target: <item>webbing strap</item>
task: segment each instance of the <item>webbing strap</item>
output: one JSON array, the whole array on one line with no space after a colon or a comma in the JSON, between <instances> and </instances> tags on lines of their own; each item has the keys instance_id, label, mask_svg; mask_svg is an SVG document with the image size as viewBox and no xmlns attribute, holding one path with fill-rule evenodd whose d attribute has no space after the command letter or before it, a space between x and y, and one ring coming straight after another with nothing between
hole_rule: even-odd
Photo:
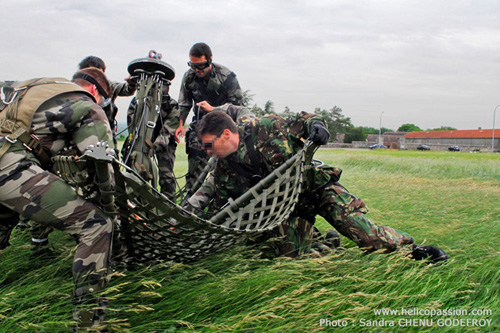
<instances>
[{"instance_id":1,"label":"webbing strap","mask_svg":"<svg viewBox=\"0 0 500 333\"><path fill-rule=\"evenodd\" d=\"M3 125L6 124L7 131L10 131L8 135L6 136L5 137L5 141L0 151L0 160L3 156L8 150L12 144L16 143L18 138L24 133L26 133L25 129L24 129L13 122L7 119L0 119L0 128L4 134L4 130Z\"/></svg>"},{"instance_id":2,"label":"webbing strap","mask_svg":"<svg viewBox=\"0 0 500 333\"><path fill-rule=\"evenodd\" d=\"M8 119L0 119L0 131L2 134L7 133L11 133L5 136L5 142L0 151L0 160L8 150L12 144L18 140L23 143L23 146L27 149L32 152L42 165L46 166L50 164L50 158L44 150L40 144L39 139L35 135L31 135L23 128L14 122Z\"/></svg>"},{"instance_id":3,"label":"webbing strap","mask_svg":"<svg viewBox=\"0 0 500 333\"><path fill-rule=\"evenodd\" d=\"M154 80L151 80L152 82L151 86L148 86L148 90L147 92L148 96L152 97L150 108L149 112L150 112L148 121L146 125L146 129L145 138L147 144L151 143L151 147L153 150L154 146L150 140L153 136L153 132L157 122L160 111L161 103L158 98L158 92L161 92L161 85L154 85ZM153 91L154 95L150 96L149 92L153 86L153 85L157 87Z\"/></svg>"}]
</instances>

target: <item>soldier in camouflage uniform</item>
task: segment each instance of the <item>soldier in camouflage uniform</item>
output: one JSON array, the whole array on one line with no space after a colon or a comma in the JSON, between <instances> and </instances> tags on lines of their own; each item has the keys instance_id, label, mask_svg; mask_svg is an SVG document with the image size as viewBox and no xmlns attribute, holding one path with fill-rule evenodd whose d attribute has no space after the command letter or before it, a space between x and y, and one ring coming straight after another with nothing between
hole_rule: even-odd
<instances>
[{"instance_id":1,"label":"soldier in camouflage uniform","mask_svg":"<svg viewBox=\"0 0 500 333\"><path fill-rule=\"evenodd\" d=\"M78 246L74 255L73 272L75 287L74 298L77 308L74 314L81 328L99 324L103 316L103 309L92 310L87 307L105 306L106 301L95 294L107 284L113 226L112 220L94 204L78 196L74 189L51 171L50 158L70 149L81 155L91 144L95 145L99 142L106 141L113 147L111 130L104 111L94 102L102 97L101 91L109 91L108 81L102 71L94 68L89 68L76 73L74 77L75 84L63 79L42 79L30 81L29 90L20 89L27 83L17 83L13 86L18 88L18 95L25 94L18 100L4 108L0 114L0 224L2 228L0 232L1 248L8 246L8 236L20 216L40 224L57 228L66 232L78 239ZM25 115L32 113L32 121Z\"/></svg>"},{"instance_id":2,"label":"soldier in camouflage uniform","mask_svg":"<svg viewBox=\"0 0 500 333\"><path fill-rule=\"evenodd\" d=\"M242 118L237 125L225 113L213 112L204 117L199 126L198 135L206 152L219 158L211 183L207 182L203 185L204 191L188 202L200 208L207 206L213 210L220 209L231 198L235 199L256 183L251 179L265 177L303 147L303 139L309 138L316 144L327 144L329 133L320 117L303 112L287 119L273 115L255 119ZM382 250L389 252L414 243L414 239L406 233L386 226L379 226L370 221L365 215L368 210L363 200L350 193L339 182L341 170L332 166L313 167L313 175L306 180L304 191L295 210L294 215L314 223L315 217L318 213L343 235L353 241L367 252ZM414 259L422 259L429 255L432 261L444 260L448 256L440 249L435 247L410 245ZM203 193L212 193L211 197Z\"/></svg>"},{"instance_id":3,"label":"soldier in camouflage uniform","mask_svg":"<svg viewBox=\"0 0 500 333\"><path fill-rule=\"evenodd\" d=\"M186 189L193 185L208 160L206 153L200 148L200 144L196 135L196 127L198 123L206 113L211 111L213 106L220 106L226 103L230 103L236 105L242 105L243 99L243 95L235 73L224 66L212 62L212 52L209 46L204 43L196 43L191 48L189 54L190 60L188 64L191 68L183 75L179 97L180 117L179 126L175 133L175 138L179 143L179 136L184 136L184 126L194 102L195 104L193 110L194 114L190 127L185 136L186 147L186 151L188 155L188 172L186 176Z\"/></svg>"},{"instance_id":4,"label":"soldier in camouflage uniform","mask_svg":"<svg viewBox=\"0 0 500 333\"><path fill-rule=\"evenodd\" d=\"M127 96L131 96L135 93L137 84L136 81L129 77L123 82L108 81L110 88L110 93L103 97L99 102L99 104L106 114L113 134L113 142L116 148L117 142L116 136L117 130L117 123L115 119L118 109L114 102L118 96L126 97ZM48 244L48 236L53 229L53 228L44 226L32 221L31 225L32 243L37 251L48 251L42 248ZM78 65L80 70L93 67L93 68L97 68L105 72L106 66L103 60L96 56L86 56Z\"/></svg>"},{"instance_id":5,"label":"soldier in camouflage uniform","mask_svg":"<svg viewBox=\"0 0 500 333\"><path fill-rule=\"evenodd\" d=\"M230 103L225 104L220 106L212 107L210 112L215 111L220 111L226 113L234 122L239 122L241 118L252 119L256 117L247 107L239 105L234 105ZM202 189L195 189L199 195L191 196L190 190L189 188L187 192L187 196L193 201L190 204L191 207L187 207L187 209L203 209L200 207L205 206L202 202L196 202L199 200L205 201L207 196L211 198L214 194L214 192L212 192L210 187L204 187L204 183L201 184ZM213 176L213 171L208 176L207 180L209 184L214 183Z\"/></svg>"},{"instance_id":6,"label":"soldier in camouflage uniform","mask_svg":"<svg viewBox=\"0 0 500 333\"><path fill-rule=\"evenodd\" d=\"M116 133L117 127L116 119L115 120L118 109L115 103L116 98L119 96L125 97L134 95L137 86L137 82L129 76L124 82L109 81L111 92L108 98L103 98L101 105L107 116L114 136ZM104 62L101 58L94 56L86 56L78 65L80 70L85 68L94 67L100 69L105 73L106 69L106 66ZM115 143L116 145L116 138L114 137Z\"/></svg>"}]
</instances>

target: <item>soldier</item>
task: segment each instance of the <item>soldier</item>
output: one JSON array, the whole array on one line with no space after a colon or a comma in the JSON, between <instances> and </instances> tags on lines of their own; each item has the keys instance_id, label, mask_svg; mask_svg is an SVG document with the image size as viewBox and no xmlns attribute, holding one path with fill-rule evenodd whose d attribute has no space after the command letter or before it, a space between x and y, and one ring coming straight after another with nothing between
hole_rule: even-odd
<instances>
[{"instance_id":1,"label":"soldier","mask_svg":"<svg viewBox=\"0 0 500 333\"><path fill-rule=\"evenodd\" d=\"M134 95L137 85L137 81L130 77L125 79L125 82L119 82L109 81L111 92L109 96L103 98L102 104L101 106L104 110L107 116L114 135L117 129L117 124L115 119L118 109L114 102L118 96L126 97ZM106 65L102 59L96 56L86 56L78 65L80 70L86 68L93 67L97 68L101 70L105 73L106 69Z\"/></svg>"},{"instance_id":2,"label":"soldier","mask_svg":"<svg viewBox=\"0 0 500 333\"><path fill-rule=\"evenodd\" d=\"M129 77L123 83L110 81L108 80L110 88L110 93L104 93L99 103L101 107L105 112L112 130L113 136L112 140L116 148L117 142L116 136L117 130L117 123L115 119L118 109L114 102L118 96L132 96L135 92L137 84L135 80ZM48 236L53 229L36 223L32 221L31 224L32 244L35 252L46 253L51 251L46 246L48 243ZM78 65L80 70L93 67L105 72L106 66L103 60L96 56L86 56ZM118 155L118 150L115 151Z\"/></svg>"},{"instance_id":3,"label":"soldier","mask_svg":"<svg viewBox=\"0 0 500 333\"><path fill-rule=\"evenodd\" d=\"M192 186L208 160L208 156L201 149L195 130L198 123L206 113L211 111L213 106L220 106L226 103L230 103L236 105L242 105L243 95L235 73L224 66L212 62L212 52L209 46L204 43L196 43L191 48L189 54L190 60L187 65L191 68L183 75L179 97L180 117L179 125L175 132L175 138L179 143L179 137L184 135L184 125L194 102L195 106L193 109L194 115L188 131L185 136L186 148L186 152L188 155L188 172L186 176L186 189Z\"/></svg>"},{"instance_id":4,"label":"soldier","mask_svg":"<svg viewBox=\"0 0 500 333\"><path fill-rule=\"evenodd\" d=\"M109 94L110 89L108 81L103 72L95 68L89 68L75 73L73 83L64 79L45 78L16 83L12 86L16 89L9 95L2 94L0 118L0 200L1 249L8 246L8 236L20 216L42 225L54 227L66 232L78 239L73 265L73 276L75 285L74 300L77 307L73 314L80 327L92 327L101 323L104 315L103 308L107 301L96 294L107 285L113 224L112 219L105 214L94 204L77 195L75 190L51 171L51 157L72 149L81 156L89 145L107 141L113 147L111 130L104 111L94 102L99 102L104 94Z\"/></svg>"},{"instance_id":5,"label":"soldier","mask_svg":"<svg viewBox=\"0 0 500 333\"><path fill-rule=\"evenodd\" d=\"M192 198L189 202L199 208L219 209L231 198L236 199L253 185L252 179L265 177L303 147L302 139L310 138L316 144L327 144L329 133L320 117L303 112L287 119L274 115L251 119L242 118L237 125L223 112L212 112L204 117L199 126L198 133L203 148L208 154L219 157L211 183L205 182L206 193L213 193L213 197L204 196ZM355 196L339 183L341 170L332 166L313 167L314 176L306 181L305 189L293 214L308 221L314 222L317 213L331 224L339 233L350 239L367 252L382 250L390 252L407 245L412 251L411 256L415 259L419 260L430 256L430 261L435 262L448 259L446 253L437 247L413 245L414 239L406 233L389 227L376 225L365 216L368 210L362 199Z\"/></svg>"},{"instance_id":6,"label":"soldier","mask_svg":"<svg viewBox=\"0 0 500 333\"><path fill-rule=\"evenodd\" d=\"M256 116L247 107L243 106L237 106L230 103L226 103L220 106L210 108L210 112L214 111L218 111L226 113L234 122L239 122L241 118L253 119ZM186 196L187 198L191 197L192 190L197 190L201 196L193 196L191 200L196 200L200 199L204 197L211 197L213 194L210 189L206 188L202 189L196 189L188 188L186 192ZM208 182L213 183L213 173L209 173L208 179L212 179ZM191 205L191 207L187 207L187 209L199 207L196 205ZM201 186L203 187L203 183Z\"/></svg>"}]
</instances>

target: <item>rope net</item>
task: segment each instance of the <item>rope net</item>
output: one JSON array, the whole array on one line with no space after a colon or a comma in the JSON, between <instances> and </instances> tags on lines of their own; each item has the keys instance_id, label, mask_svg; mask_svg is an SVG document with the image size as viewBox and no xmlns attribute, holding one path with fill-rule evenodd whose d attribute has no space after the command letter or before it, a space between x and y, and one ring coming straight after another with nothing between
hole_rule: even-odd
<instances>
[{"instance_id":1,"label":"rope net","mask_svg":"<svg viewBox=\"0 0 500 333\"><path fill-rule=\"evenodd\" d=\"M218 212L205 212L201 214L189 211L168 199L135 171L117 160L109 157L105 147L94 147L79 159L63 156L55 158L55 163L61 177L71 185L79 189L81 194L94 202L101 203L106 202L108 208L110 202L114 204L114 212L117 218L118 233L120 240L126 247L127 259L135 263L148 263L154 261L190 262L230 247L236 243L274 229L287 220L293 210L301 192L305 171L311 166L310 161L316 147L307 143L303 149L237 199L231 200ZM109 188L110 181L104 182L98 179L93 182L87 181L93 177L103 173L98 170L109 169L110 163L114 172L114 182ZM109 214L111 209L105 209Z\"/></svg>"}]
</instances>

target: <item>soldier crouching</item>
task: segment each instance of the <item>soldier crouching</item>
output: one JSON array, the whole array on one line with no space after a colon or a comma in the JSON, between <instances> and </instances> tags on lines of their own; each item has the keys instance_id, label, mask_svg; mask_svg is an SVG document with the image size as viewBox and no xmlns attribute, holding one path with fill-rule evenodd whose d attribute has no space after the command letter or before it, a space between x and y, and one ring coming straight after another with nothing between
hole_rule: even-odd
<instances>
[{"instance_id":1,"label":"soldier crouching","mask_svg":"<svg viewBox=\"0 0 500 333\"><path fill-rule=\"evenodd\" d=\"M96 103L109 92L109 84L104 74L97 69L89 68L75 73L73 79L74 83L61 78L44 78L14 83L11 90L3 92L0 104L0 233L0 247L8 246L8 237L19 216L39 224L63 230L78 239L78 245L74 256L73 269L73 277L75 285L74 300L76 305L74 316L79 329L91 328L96 329L102 324L106 300L96 295L107 285L113 227L113 222L99 207L77 195L76 190L51 171L50 159L71 146L76 149L78 155L83 154L87 147L105 141L112 145L112 133L104 111Z\"/></svg>"}]
</instances>

